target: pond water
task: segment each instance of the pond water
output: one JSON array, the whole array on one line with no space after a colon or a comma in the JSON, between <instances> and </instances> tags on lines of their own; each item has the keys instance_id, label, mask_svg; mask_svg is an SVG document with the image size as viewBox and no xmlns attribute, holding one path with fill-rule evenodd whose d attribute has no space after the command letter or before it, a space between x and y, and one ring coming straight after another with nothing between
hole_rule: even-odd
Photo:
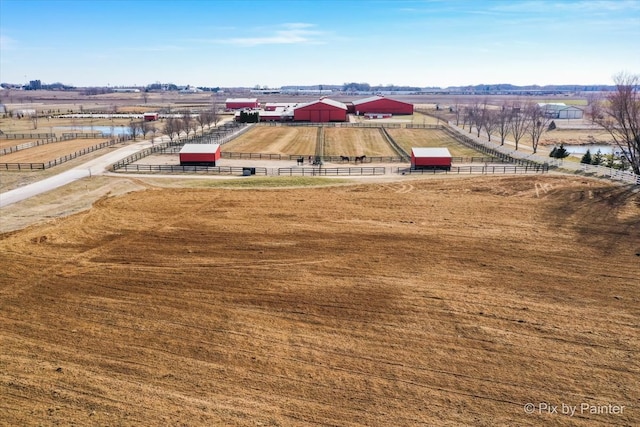
<instances>
[{"instance_id":1,"label":"pond water","mask_svg":"<svg viewBox=\"0 0 640 427\"><path fill-rule=\"evenodd\" d=\"M620 152L620 150L617 146L602 144L587 144L583 145L564 145L564 147L568 152L572 154L581 155L585 154L588 149L592 155L599 151L604 155L613 153L616 154Z\"/></svg>"},{"instance_id":2,"label":"pond water","mask_svg":"<svg viewBox=\"0 0 640 427\"><path fill-rule=\"evenodd\" d=\"M113 133L117 136L127 135L130 134L130 130L128 126L64 126L57 126L53 127L53 131L59 131L73 133L101 133L104 135L109 135Z\"/></svg>"}]
</instances>

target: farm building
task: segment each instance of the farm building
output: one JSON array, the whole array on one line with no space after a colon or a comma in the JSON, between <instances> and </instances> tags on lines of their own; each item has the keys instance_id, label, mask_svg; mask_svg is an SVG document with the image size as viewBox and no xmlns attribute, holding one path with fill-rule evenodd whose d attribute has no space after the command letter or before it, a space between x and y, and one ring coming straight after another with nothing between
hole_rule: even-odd
<instances>
[{"instance_id":1,"label":"farm building","mask_svg":"<svg viewBox=\"0 0 640 427\"><path fill-rule=\"evenodd\" d=\"M155 112L148 112L143 114L143 120L146 121L157 121L159 118L159 114Z\"/></svg>"},{"instance_id":2,"label":"farm building","mask_svg":"<svg viewBox=\"0 0 640 427\"><path fill-rule=\"evenodd\" d=\"M369 98L353 101L349 106L349 112L354 114L361 115L368 113L385 113L397 115L413 115L413 104L403 102L380 96L374 96Z\"/></svg>"},{"instance_id":3,"label":"farm building","mask_svg":"<svg viewBox=\"0 0 640 427\"><path fill-rule=\"evenodd\" d=\"M228 98L226 101L226 110L250 109L255 109L259 108L259 103L257 98Z\"/></svg>"},{"instance_id":4,"label":"farm building","mask_svg":"<svg viewBox=\"0 0 640 427\"><path fill-rule=\"evenodd\" d=\"M270 111L283 110L295 107L298 103L267 103L263 106L265 111Z\"/></svg>"},{"instance_id":5,"label":"farm building","mask_svg":"<svg viewBox=\"0 0 640 427\"><path fill-rule=\"evenodd\" d=\"M326 98L322 98L317 101L299 105L294 110L294 121L320 122L344 122L347 118L347 109L346 104Z\"/></svg>"},{"instance_id":6,"label":"farm building","mask_svg":"<svg viewBox=\"0 0 640 427\"><path fill-rule=\"evenodd\" d=\"M431 148L423 147L415 148L415 147L411 149L411 169L439 169L450 170L452 161L452 156L447 148Z\"/></svg>"},{"instance_id":7,"label":"farm building","mask_svg":"<svg viewBox=\"0 0 640 427\"><path fill-rule=\"evenodd\" d=\"M259 110L259 118L261 122L272 121L292 121L294 116L294 110L290 108L279 108L275 110Z\"/></svg>"},{"instance_id":8,"label":"farm building","mask_svg":"<svg viewBox=\"0 0 640 427\"><path fill-rule=\"evenodd\" d=\"M569 106L563 103L538 103L538 107L544 110L546 116L556 119L583 119L583 110L577 107L573 106Z\"/></svg>"},{"instance_id":9,"label":"farm building","mask_svg":"<svg viewBox=\"0 0 640 427\"><path fill-rule=\"evenodd\" d=\"M179 152L180 164L185 165L215 166L217 160L221 158L220 144L185 144Z\"/></svg>"}]
</instances>

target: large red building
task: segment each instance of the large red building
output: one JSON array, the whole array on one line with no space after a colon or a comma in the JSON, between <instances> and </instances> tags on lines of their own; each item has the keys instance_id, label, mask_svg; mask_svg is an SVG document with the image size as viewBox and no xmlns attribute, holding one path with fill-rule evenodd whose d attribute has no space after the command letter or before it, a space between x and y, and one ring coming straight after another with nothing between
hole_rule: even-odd
<instances>
[{"instance_id":1,"label":"large red building","mask_svg":"<svg viewBox=\"0 0 640 427\"><path fill-rule=\"evenodd\" d=\"M320 122L343 122L347 120L347 109L346 104L326 98L321 98L319 100L297 106L294 111L294 121Z\"/></svg>"},{"instance_id":2,"label":"large red building","mask_svg":"<svg viewBox=\"0 0 640 427\"><path fill-rule=\"evenodd\" d=\"M364 99L353 101L349 106L349 112L359 115L363 115L366 113L387 113L395 115L413 115L413 104L403 102L380 96L374 96Z\"/></svg>"}]
</instances>

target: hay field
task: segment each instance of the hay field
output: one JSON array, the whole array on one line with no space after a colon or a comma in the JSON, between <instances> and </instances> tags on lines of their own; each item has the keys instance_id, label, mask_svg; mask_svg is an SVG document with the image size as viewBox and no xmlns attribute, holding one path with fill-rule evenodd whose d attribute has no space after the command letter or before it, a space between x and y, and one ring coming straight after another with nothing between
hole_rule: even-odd
<instances>
[{"instance_id":1,"label":"hay field","mask_svg":"<svg viewBox=\"0 0 640 427\"><path fill-rule=\"evenodd\" d=\"M136 180L146 190L99 200L89 211L1 236L0 315L2 421L8 425L331 425L352 426L639 425L640 419L638 378L640 367L639 315L640 195L600 181L557 176L410 179L394 182L283 189L217 189L162 188ZM525 403L623 405L622 413L561 415L543 412L525 413Z\"/></svg>"},{"instance_id":2,"label":"hay field","mask_svg":"<svg viewBox=\"0 0 640 427\"><path fill-rule=\"evenodd\" d=\"M98 138L76 139L57 142L42 145L10 153L4 155L0 155L0 163L41 163L51 161L74 153L83 149L97 145L108 141L108 138Z\"/></svg>"},{"instance_id":3,"label":"hay field","mask_svg":"<svg viewBox=\"0 0 640 427\"><path fill-rule=\"evenodd\" d=\"M331 128L329 127L324 129L324 154L328 156L338 156L342 155L350 157L364 155L371 157L394 157L398 155L386 141L378 128Z\"/></svg>"},{"instance_id":4,"label":"hay field","mask_svg":"<svg viewBox=\"0 0 640 427\"><path fill-rule=\"evenodd\" d=\"M470 148L466 147L458 142L444 131L437 129L408 129L402 128L400 129L388 129L387 131L396 142L399 145L408 153L411 153L411 147L443 147L448 148L452 156L457 157L464 157L483 156L483 154Z\"/></svg>"},{"instance_id":5,"label":"hay field","mask_svg":"<svg viewBox=\"0 0 640 427\"><path fill-rule=\"evenodd\" d=\"M315 153L317 133L317 128L313 127L298 127L280 126L276 127L260 126L254 126L253 128L234 139L230 142L221 146L221 151L226 152L256 153L275 154L307 155Z\"/></svg>"}]
</instances>

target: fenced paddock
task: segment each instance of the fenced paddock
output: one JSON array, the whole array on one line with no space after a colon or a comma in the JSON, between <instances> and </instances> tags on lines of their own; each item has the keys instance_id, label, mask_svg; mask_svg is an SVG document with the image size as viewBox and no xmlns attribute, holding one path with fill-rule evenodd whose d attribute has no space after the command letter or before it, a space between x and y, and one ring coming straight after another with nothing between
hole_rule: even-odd
<instances>
[{"instance_id":1,"label":"fenced paddock","mask_svg":"<svg viewBox=\"0 0 640 427\"><path fill-rule=\"evenodd\" d=\"M76 151L51 160L44 160L52 157L50 155L60 150L48 150L35 155L31 152L41 148L48 148L43 146L37 147L30 150L23 150L2 156L2 160L18 160L13 162L9 161L0 164L0 169L9 170L44 170L61 164L101 149L117 144L119 141L111 140L80 149ZM21 162L20 160L34 160L34 162ZM65 144L64 147L65 151L69 149L69 146ZM82 145L87 145L84 140Z\"/></svg>"},{"instance_id":2,"label":"fenced paddock","mask_svg":"<svg viewBox=\"0 0 640 427\"><path fill-rule=\"evenodd\" d=\"M361 176L384 175L386 174L386 167L359 167L329 168L320 167L316 168L277 168L277 175L284 176Z\"/></svg>"},{"instance_id":3,"label":"fenced paddock","mask_svg":"<svg viewBox=\"0 0 640 427\"><path fill-rule=\"evenodd\" d=\"M291 155L307 155L316 151L316 128L278 127L270 127L254 126L249 130L221 147L222 154L226 151L250 153L257 153Z\"/></svg>"}]
</instances>

